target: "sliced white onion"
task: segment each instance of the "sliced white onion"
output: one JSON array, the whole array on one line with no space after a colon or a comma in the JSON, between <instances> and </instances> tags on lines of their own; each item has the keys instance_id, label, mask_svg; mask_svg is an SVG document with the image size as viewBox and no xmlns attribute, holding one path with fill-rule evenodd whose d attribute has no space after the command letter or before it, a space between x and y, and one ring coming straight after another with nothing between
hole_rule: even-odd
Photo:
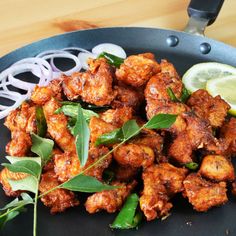
<instances>
[{"instance_id":1,"label":"sliced white onion","mask_svg":"<svg viewBox=\"0 0 236 236\"><path fill-rule=\"evenodd\" d=\"M82 48L76 47L69 47L61 49L64 51L76 51L89 53L91 52Z\"/></svg>"},{"instance_id":2,"label":"sliced white onion","mask_svg":"<svg viewBox=\"0 0 236 236\"><path fill-rule=\"evenodd\" d=\"M59 74L57 73L58 71L60 72L68 76L69 76L73 73L77 71L80 71L82 66L81 65L80 60L75 56L69 53L65 52L63 53L61 53L42 56L44 57L42 58L46 60L51 59L49 60L56 58L67 58L71 59L75 62L75 66L71 69L66 71L62 71L56 67L54 63L51 61L52 62L54 67L58 70L57 72L56 70L57 75Z\"/></svg>"},{"instance_id":3,"label":"sliced white onion","mask_svg":"<svg viewBox=\"0 0 236 236\"><path fill-rule=\"evenodd\" d=\"M67 53L69 54L69 52L67 52L62 49L58 50L48 50L38 54L37 56L36 54L36 58L43 58L45 56L54 54Z\"/></svg>"},{"instance_id":4,"label":"sliced white onion","mask_svg":"<svg viewBox=\"0 0 236 236\"><path fill-rule=\"evenodd\" d=\"M97 55L93 54L89 52L88 53L86 52L82 52L78 54L78 58L80 61L83 69L87 70L89 67L87 63L87 60L90 58L95 58L93 59L97 58Z\"/></svg>"},{"instance_id":5,"label":"sliced white onion","mask_svg":"<svg viewBox=\"0 0 236 236\"><path fill-rule=\"evenodd\" d=\"M123 48L117 45L109 43L102 43L104 44L100 44L96 46L92 49L92 53L98 55L102 53L102 52L106 52L125 59L127 57L125 52Z\"/></svg>"}]
</instances>

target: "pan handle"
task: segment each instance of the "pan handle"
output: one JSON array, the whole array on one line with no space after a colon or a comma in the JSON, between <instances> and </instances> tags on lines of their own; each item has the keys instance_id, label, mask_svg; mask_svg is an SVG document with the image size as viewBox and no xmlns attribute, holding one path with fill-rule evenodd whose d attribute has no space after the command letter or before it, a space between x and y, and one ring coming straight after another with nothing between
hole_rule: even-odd
<instances>
[{"instance_id":1,"label":"pan handle","mask_svg":"<svg viewBox=\"0 0 236 236\"><path fill-rule=\"evenodd\" d=\"M191 0L187 10L190 18L188 23L184 30L186 32L190 33L204 36L204 32L206 27L214 22L217 17L224 2L224 0Z\"/></svg>"}]
</instances>

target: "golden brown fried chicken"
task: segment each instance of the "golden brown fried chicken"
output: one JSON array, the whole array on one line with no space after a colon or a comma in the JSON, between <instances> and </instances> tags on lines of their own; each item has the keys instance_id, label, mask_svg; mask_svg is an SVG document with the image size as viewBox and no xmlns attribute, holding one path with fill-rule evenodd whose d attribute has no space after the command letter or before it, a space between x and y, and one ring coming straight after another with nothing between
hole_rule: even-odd
<instances>
[{"instance_id":1,"label":"golden brown fried chicken","mask_svg":"<svg viewBox=\"0 0 236 236\"><path fill-rule=\"evenodd\" d=\"M65 94L69 100L73 100L81 97L83 101L89 103L94 104L98 106L109 105L115 97L115 93L112 88L113 78L113 74L112 69L105 59L95 59L97 60L90 59L88 62L90 67L88 71L84 72L75 72L72 76L68 77L63 76L63 89Z\"/></svg>"},{"instance_id":2,"label":"golden brown fried chicken","mask_svg":"<svg viewBox=\"0 0 236 236\"><path fill-rule=\"evenodd\" d=\"M235 177L234 172L234 168L232 164L226 157L219 155L208 155L203 158L199 172L202 176L213 181L218 181L216 182L225 181L233 181Z\"/></svg>"},{"instance_id":3,"label":"golden brown fried chicken","mask_svg":"<svg viewBox=\"0 0 236 236\"><path fill-rule=\"evenodd\" d=\"M149 132L151 133L143 134L142 134L130 141L132 143L139 145L144 145L150 147L154 152L157 161L162 154L163 144L163 138L158 134L154 132ZM143 132L145 132L144 129Z\"/></svg>"},{"instance_id":4,"label":"golden brown fried chicken","mask_svg":"<svg viewBox=\"0 0 236 236\"><path fill-rule=\"evenodd\" d=\"M155 56L151 53L145 53L143 54L134 55L127 57L129 58L125 59L123 64L121 64L120 68L116 70L116 76L118 80L135 87L139 87L145 84L151 77L159 72L160 72L160 66L155 60Z\"/></svg>"},{"instance_id":5,"label":"golden brown fried chicken","mask_svg":"<svg viewBox=\"0 0 236 236\"><path fill-rule=\"evenodd\" d=\"M90 139L92 143L94 143L98 137L102 135L103 134L108 133L112 131L117 128L117 127L107 122L100 118L94 117L93 116L90 120L89 126L90 132Z\"/></svg>"},{"instance_id":6,"label":"golden brown fried chicken","mask_svg":"<svg viewBox=\"0 0 236 236\"><path fill-rule=\"evenodd\" d=\"M113 100L111 104L113 108L129 107L133 109L133 111L138 111L140 107L144 100L144 98L143 91L138 91L138 90L133 88L130 86L120 83L116 86L114 86L114 90L117 95L116 96L114 100Z\"/></svg>"},{"instance_id":7,"label":"golden brown fried chicken","mask_svg":"<svg viewBox=\"0 0 236 236\"><path fill-rule=\"evenodd\" d=\"M6 168L5 168L1 170L0 175L0 183L2 184L3 188L4 191L7 196L15 197L19 195L22 191L13 191L10 185L9 180L20 180L25 178L29 175L28 174L16 172L12 172L10 171Z\"/></svg>"},{"instance_id":8,"label":"golden brown fried chicken","mask_svg":"<svg viewBox=\"0 0 236 236\"><path fill-rule=\"evenodd\" d=\"M102 113L100 113L100 118L104 120L106 122L115 126L119 128L122 127L123 124L129 120L131 120L133 115L132 114L132 108L128 107L122 107L124 108L110 109Z\"/></svg>"},{"instance_id":9,"label":"golden brown fried chicken","mask_svg":"<svg viewBox=\"0 0 236 236\"><path fill-rule=\"evenodd\" d=\"M221 128L220 132L220 136L226 144L227 146L226 150L226 154L230 156L235 156L236 154L236 118L232 117L231 119L224 124Z\"/></svg>"},{"instance_id":10,"label":"golden brown fried chicken","mask_svg":"<svg viewBox=\"0 0 236 236\"><path fill-rule=\"evenodd\" d=\"M115 174L115 179L122 182L129 182L129 181L134 179L137 175L140 168L137 168L129 166L122 166L118 164L116 164L113 169L113 170Z\"/></svg>"},{"instance_id":11,"label":"golden brown fried chicken","mask_svg":"<svg viewBox=\"0 0 236 236\"><path fill-rule=\"evenodd\" d=\"M120 209L128 195L129 195L136 185L137 183L138 182L134 181L129 184L122 183L118 181L114 181L111 185L115 186L119 186L120 187L113 190L107 190L100 192L95 193L89 197L88 198L85 204L86 210L91 214L98 212L102 210L106 210L109 213L113 213Z\"/></svg>"},{"instance_id":12,"label":"golden brown fried chicken","mask_svg":"<svg viewBox=\"0 0 236 236\"><path fill-rule=\"evenodd\" d=\"M64 152L66 153L55 155L55 164L54 168L56 175L57 173L58 179L62 182L64 182L78 174L92 164L98 160L99 158L108 153L109 149L105 147L101 147L97 148L95 147L91 147L89 151L89 156L85 166L81 169L79 161L77 154L75 153ZM105 159L100 162L95 166L89 170L84 173L87 175L92 176L98 179L98 180L102 180L102 175L104 170L108 167L111 162L112 156L108 155Z\"/></svg>"},{"instance_id":13,"label":"golden brown fried chicken","mask_svg":"<svg viewBox=\"0 0 236 236\"><path fill-rule=\"evenodd\" d=\"M7 116L5 121L4 124L11 132L14 131L18 130L23 131L27 133L31 132L35 132L37 131L36 122L36 113L35 106L30 104L26 102L23 102L21 106L18 109L11 111L9 115Z\"/></svg>"},{"instance_id":14,"label":"golden brown fried chicken","mask_svg":"<svg viewBox=\"0 0 236 236\"><path fill-rule=\"evenodd\" d=\"M32 144L31 138L29 134L23 131L12 131L11 136L12 139L11 140L6 146L6 152L11 156L16 156L20 157L21 156L25 156L28 152L29 151Z\"/></svg>"},{"instance_id":15,"label":"golden brown fried chicken","mask_svg":"<svg viewBox=\"0 0 236 236\"><path fill-rule=\"evenodd\" d=\"M160 64L161 68L161 73L168 74L168 76L172 77L172 78L176 77L175 78L181 79L180 78L173 64L168 61L164 59L162 59Z\"/></svg>"},{"instance_id":16,"label":"golden brown fried chicken","mask_svg":"<svg viewBox=\"0 0 236 236\"><path fill-rule=\"evenodd\" d=\"M169 149L169 155L177 162L182 164L192 162L192 151L202 148L206 148L206 150L219 154L223 152L224 146L213 136L211 128L207 121L198 117L194 113L190 112L188 113L184 113L180 116L183 117L185 121L187 126L186 126L185 130L178 134L176 140L175 138Z\"/></svg>"},{"instance_id":17,"label":"golden brown fried chicken","mask_svg":"<svg viewBox=\"0 0 236 236\"><path fill-rule=\"evenodd\" d=\"M182 168L178 168L168 163L162 163L158 165L153 165L144 170L142 177L144 183L144 187L140 201L140 207L146 217L148 221L153 220L158 217L161 217L167 215L169 211L172 207L172 205L169 201L172 196L179 192L183 191L183 182L187 174L187 170Z\"/></svg>"},{"instance_id":18,"label":"golden brown fried chicken","mask_svg":"<svg viewBox=\"0 0 236 236\"><path fill-rule=\"evenodd\" d=\"M48 129L48 132L51 137L63 151L71 152L75 152L75 145L74 138L71 134L67 127L67 118L63 113L57 114L55 114L55 112L60 106L59 102L56 99L52 98L52 99L45 103L44 107L43 105L43 109L45 116L46 120Z\"/></svg>"},{"instance_id":19,"label":"golden brown fried chicken","mask_svg":"<svg viewBox=\"0 0 236 236\"><path fill-rule=\"evenodd\" d=\"M50 82L48 86L40 87L37 84L33 91L31 96L31 100L36 104L39 105L43 105L53 97L57 99L57 100L61 100L62 93L62 89L61 84L62 84L61 80L54 80Z\"/></svg>"},{"instance_id":20,"label":"golden brown fried chicken","mask_svg":"<svg viewBox=\"0 0 236 236\"><path fill-rule=\"evenodd\" d=\"M223 204L227 202L228 200L226 193L227 191L226 184L225 182L213 183L202 178L199 174L193 173L189 174L183 183L184 185L184 191L183 195L188 198L189 202L193 205L193 208L197 211L203 212L215 206L218 206Z\"/></svg>"},{"instance_id":21,"label":"golden brown fried chicken","mask_svg":"<svg viewBox=\"0 0 236 236\"><path fill-rule=\"evenodd\" d=\"M236 196L236 182L235 180L232 184L232 188L231 191L234 196Z\"/></svg>"},{"instance_id":22,"label":"golden brown fried chicken","mask_svg":"<svg viewBox=\"0 0 236 236\"><path fill-rule=\"evenodd\" d=\"M126 166L130 166L136 168L141 167L145 168L153 164L155 157L154 152L150 147L143 145L139 144L139 145L131 143L127 143L129 144L124 144L113 151L114 159L121 165Z\"/></svg>"},{"instance_id":23,"label":"golden brown fried chicken","mask_svg":"<svg viewBox=\"0 0 236 236\"><path fill-rule=\"evenodd\" d=\"M50 212L53 214L64 211L68 208L73 207L79 205L79 201L75 198L75 194L73 192L63 189L60 189L60 188L53 191L42 197L41 196L41 200L44 204L44 205L50 208ZM56 175L53 169L49 169L44 174L43 172L39 186L40 195L55 187L59 185L60 183L58 180Z\"/></svg>"},{"instance_id":24,"label":"golden brown fried chicken","mask_svg":"<svg viewBox=\"0 0 236 236\"><path fill-rule=\"evenodd\" d=\"M220 96L212 97L206 90L200 89L193 93L192 93L187 103L194 111L198 116L202 118L207 119L212 127L218 127L222 126L228 111L230 107Z\"/></svg>"}]
</instances>

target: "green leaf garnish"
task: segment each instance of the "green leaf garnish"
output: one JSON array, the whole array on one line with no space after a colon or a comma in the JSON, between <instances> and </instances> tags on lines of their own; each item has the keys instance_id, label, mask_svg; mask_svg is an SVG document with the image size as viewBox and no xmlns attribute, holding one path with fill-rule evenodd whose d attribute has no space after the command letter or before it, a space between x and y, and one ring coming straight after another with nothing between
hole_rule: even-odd
<instances>
[{"instance_id":1,"label":"green leaf garnish","mask_svg":"<svg viewBox=\"0 0 236 236\"><path fill-rule=\"evenodd\" d=\"M49 161L51 157L52 152L54 144L53 140L49 139L43 138L33 133L31 133L32 143L31 151L38 155L42 159L42 163L43 165Z\"/></svg>"},{"instance_id":2,"label":"green leaf garnish","mask_svg":"<svg viewBox=\"0 0 236 236\"><path fill-rule=\"evenodd\" d=\"M171 100L171 101L176 102L180 102L180 101L175 95L172 89L170 88L172 87L168 87L167 90L167 92Z\"/></svg>"},{"instance_id":3,"label":"green leaf garnish","mask_svg":"<svg viewBox=\"0 0 236 236\"><path fill-rule=\"evenodd\" d=\"M186 163L185 166L186 167L191 170L196 170L198 167L199 166L198 163L192 162L188 162L190 163Z\"/></svg>"},{"instance_id":4,"label":"green leaf garnish","mask_svg":"<svg viewBox=\"0 0 236 236\"><path fill-rule=\"evenodd\" d=\"M3 163L2 166L4 166L9 170L13 172L20 172L29 174L37 178L39 177L41 171L41 167L37 162L30 160L23 160L21 161L16 162L13 164L7 163Z\"/></svg>"},{"instance_id":5,"label":"green leaf garnish","mask_svg":"<svg viewBox=\"0 0 236 236\"><path fill-rule=\"evenodd\" d=\"M61 189L62 188L73 191L84 192L90 193L103 191L104 190L112 190L116 188L118 188L118 186L112 186L105 184L104 184L93 177L80 174L81 175L78 175L66 182L61 185Z\"/></svg>"},{"instance_id":6,"label":"green leaf garnish","mask_svg":"<svg viewBox=\"0 0 236 236\"><path fill-rule=\"evenodd\" d=\"M125 139L129 139L134 136L138 134L140 132L140 128L137 123L136 120L130 120L126 122L122 127L123 138Z\"/></svg>"},{"instance_id":7,"label":"green leaf garnish","mask_svg":"<svg viewBox=\"0 0 236 236\"><path fill-rule=\"evenodd\" d=\"M190 93L185 87L183 84L182 94L180 99L182 103L185 103L188 99L191 94Z\"/></svg>"},{"instance_id":8,"label":"green leaf garnish","mask_svg":"<svg viewBox=\"0 0 236 236\"><path fill-rule=\"evenodd\" d=\"M114 66L118 68L120 67L120 66L124 61L124 59L116 56L112 54L106 52L102 52L98 57L99 58L105 58L109 64Z\"/></svg>"},{"instance_id":9,"label":"green leaf garnish","mask_svg":"<svg viewBox=\"0 0 236 236\"><path fill-rule=\"evenodd\" d=\"M129 195L124 205L112 224L109 226L113 229L128 229L138 227L136 226L140 223L142 216L140 212L139 211L136 215L136 209L138 205L139 199L138 195L136 193L132 193L134 194Z\"/></svg>"},{"instance_id":10,"label":"green leaf garnish","mask_svg":"<svg viewBox=\"0 0 236 236\"><path fill-rule=\"evenodd\" d=\"M116 129L110 132L111 133L106 133L100 136L96 139L95 144L97 146L101 144L106 145L114 144L117 143L122 142L124 138L123 133L121 128L117 128L119 129Z\"/></svg>"},{"instance_id":11,"label":"green leaf garnish","mask_svg":"<svg viewBox=\"0 0 236 236\"><path fill-rule=\"evenodd\" d=\"M172 124L176 121L177 115L165 114L158 114L151 118L144 126L145 128L150 129L162 129L171 127Z\"/></svg>"},{"instance_id":12,"label":"green leaf garnish","mask_svg":"<svg viewBox=\"0 0 236 236\"><path fill-rule=\"evenodd\" d=\"M90 138L90 131L87 123L85 118L83 114L82 108L79 105L77 108L77 120L75 126L73 130L74 135L76 136L76 141L75 139L76 145L76 150L78 157L80 161L80 165L83 167L86 163L88 158L89 142Z\"/></svg>"},{"instance_id":13,"label":"green leaf garnish","mask_svg":"<svg viewBox=\"0 0 236 236\"><path fill-rule=\"evenodd\" d=\"M178 99L175 95L173 91L170 87L167 88L167 92L171 100L171 101L176 102L178 102L185 103L188 99L190 95L189 91L186 89L184 85L183 86L183 87L180 99Z\"/></svg>"},{"instance_id":14,"label":"green leaf garnish","mask_svg":"<svg viewBox=\"0 0 236 236\"><path fill-rule=\"evenodd\" d=\"M43 110L44 109L40 106L37 106L36 109L36 121L37 131L37 135L41 136L39 137L44 137L46 135L47 129L47 125Z\"/></svg>"}]
</instances>

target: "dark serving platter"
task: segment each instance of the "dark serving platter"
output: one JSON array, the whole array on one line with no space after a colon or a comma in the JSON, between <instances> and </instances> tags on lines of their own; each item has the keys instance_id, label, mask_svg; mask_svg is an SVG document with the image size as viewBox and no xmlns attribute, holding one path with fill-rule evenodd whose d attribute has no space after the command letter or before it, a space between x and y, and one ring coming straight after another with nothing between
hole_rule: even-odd
<instances>
[{"instance_id":1,"label":"dark serving platter","mask_svg":"<svg viewBox=\"0 0 236 236\"><path fill-rule=\"evenodd\" d=\"M181 75L191 66L199 62L212 61L217 61L236 66L236 53L234 48L213 40L204 37L196 36L181 32L148 28L122 28L109 28L89 30L73 32L42 40L17 50L1 58L0 59L0 72L15 62L23 58L37 55L40 52L51 49L58 49L66 47L81 47L89 50L97 44L106 42L118 44L124 48L128 54L135 54L148 51L155 53L157 59L165 58L174 64ZM95 235L99 236L114 235L137 235L141 236L154 235L177 236L209 236L236 235L236 212L235 208L236 204L235 200L229 195L230 201L224 206L212 209L205 213L199 213L195 212L187 201L178 195L174 200L174 206L171 212L171 216L161 222L160 218L150 222L143 222L137 230L113 231L109 228L109 224L114 220L116 214L108 214L104 212L98 213L90 216L85 210L82 201L79 207L70 209L63 213L55 215L49 214L49 209L39 203L38 218L38 235L43 236L66 236L83 235L90 236ZM27 236L32 235L33 213L32 207L28 207L28 211L20 215L6 225L0 233L3 236L11 236L22 235ZM0 145L1 163L5 161L5 147L10 138L10 134L3 124L3 120L0 121L1 139ZM1 188L0 193L0 207L4 205L12 199L6 197ZM173 36L178 39L176 45L172 44ZM209 50L202 50L206 46Z\"/></svg>"}]
</instances>

